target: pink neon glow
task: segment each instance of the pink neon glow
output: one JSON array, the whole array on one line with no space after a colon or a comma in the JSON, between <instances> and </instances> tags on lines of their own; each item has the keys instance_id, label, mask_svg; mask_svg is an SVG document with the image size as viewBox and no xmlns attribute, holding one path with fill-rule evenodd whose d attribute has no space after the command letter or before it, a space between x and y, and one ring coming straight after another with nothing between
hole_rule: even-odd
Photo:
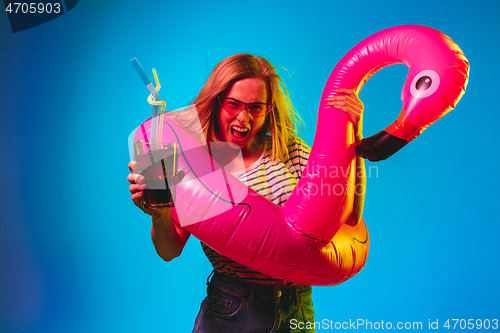
<instances>
[{"instance_id":1,"label":"pink neon glow","mask_svg":"<svg viewBox=\"0 0 500 333\"><path fill-rule=\"evenodd\" d=\"M310 285L337 285L357 274L365 264L369 248L369 237L364 221L356 225L350 225L349 217L352 210L355 163L354 141L349 115L327 106L325 99L337 88L347 88L359 90L369 77L378 70L392 63L404 63L411 67L402 92L403 108L410 123L420 131L450 110L462 95L467 81L468 63L456 44L443 34L433 29L417 26L401 26L382 31L367 38L351 50L334 69L325 87L319 110L317 131L308 164L294 191L284 206L278 207L246 186L230 174L229 168L219 166L210 156L203 137L196 138L192 133L201 133L200 128L194 131L190 120L188 128L171 119L165 119L162 141L179 143L182 153L179 159L179 169L187 174L177 186L174 200L178 222L196 237L223 255L241 264L275 278ZM439 77L439 87L428 96L412 94L410 85L418 74L426 70L434 71ZM136 130L134 141L147 139L151 119L143 124L147 131ZM322 166L346 171L335 177L320 171ZM340 189L336 194L318 193L317 189L322 186ZM196 110L192 108L192 114L185 119L196 119ZM418 84L426 86L430 81L425 78Z\"/></svg>"}]
</instances>

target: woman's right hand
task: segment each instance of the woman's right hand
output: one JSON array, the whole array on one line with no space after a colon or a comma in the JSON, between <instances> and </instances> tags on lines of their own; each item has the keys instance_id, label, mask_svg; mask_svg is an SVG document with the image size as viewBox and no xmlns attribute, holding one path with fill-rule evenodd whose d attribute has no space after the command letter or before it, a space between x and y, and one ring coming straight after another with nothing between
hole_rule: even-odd
<instances>
[{"instance_id":1,"label":"woman's right hand","mask_svg":"<svg viewBox=\"0 0 500 333\"><path fill-rule=\"evenodd\" d=\"M156 250L159 256L166 261L169 261L180 255L190 235L189 232L173 221L172 216L172 209L168 207L157 208L155 209L143 207L140 200L143 197L146 186L144 176L134 173L137 163L133 161L128 165L131 172L127 178L130 183L129 189L131 193L131 197L135 205L139 207L144 212L152 217L151 237ZM173 180L175 182L180 182L184 176L184 172L180 171Z\"/></svg>"},{"instance_id":2,"label":"woman's right hand","mask_svg":"<svg viewBox=\"0 0 500 333\"><path fill-rule=\"evenodd\" d=\"M141 209L144 213L149 215L155 218L160 218L170 213L170 208L166 207L153 209L145 207L141 204L141 199L144 194L144 190L146 187L145 180L143 176L132 171L136 168L137 162L131 161L128 165L129 169L131 172L127 177L127 179L130 183L129 190L131 193L131 198L135 205Z\"/></svg>"}]
</instances>

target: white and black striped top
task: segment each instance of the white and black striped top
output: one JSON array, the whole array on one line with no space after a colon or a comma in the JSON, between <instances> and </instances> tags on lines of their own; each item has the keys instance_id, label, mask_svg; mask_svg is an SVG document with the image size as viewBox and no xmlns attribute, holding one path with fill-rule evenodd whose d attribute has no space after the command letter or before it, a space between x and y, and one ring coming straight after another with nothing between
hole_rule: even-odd
<instances>
[{"instance_id":1,"label":"white and black striped top","mask_svg":"<svg viewBox=\"0 0 500 333\"><path fill-rule=\"evenodd\" d=\"M246 184L251 188L272 202L280 206L285 203L302 175L302 172L309 158L310 148L302 139L296 137L294 141L288 146L289 158L286 163L276 159L270 161L271 149L271 137L267 135L264 139L266 143L266 148L259 159L242 173L233 175L239 178L246 174ZM256 271L251 270L223 256L201 241L202 248L216 271L222 273L260 284L277 286L290 284L284 281L273 279Z\"/></svg>"}]
</instances>

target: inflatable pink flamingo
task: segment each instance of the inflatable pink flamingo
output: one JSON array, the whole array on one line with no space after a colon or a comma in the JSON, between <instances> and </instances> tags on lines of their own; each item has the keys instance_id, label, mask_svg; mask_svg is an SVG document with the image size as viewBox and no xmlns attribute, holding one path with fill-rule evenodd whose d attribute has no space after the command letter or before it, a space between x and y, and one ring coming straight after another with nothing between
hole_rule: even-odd
<instances>
[{"instance_id":1,"label":"inflatable pink flamingo","mask_svg":"<svg viewBox=\"0 0 500 333\"><path fill-rule=\"evenodd\" d=\"M206 144L200 127L194 126L197 114L194 106L183 111L165 113L160 141L179 144L178 170L186 175L177 185L169 184L173 191L177 220L196 237L223 255L244 265L274 278L309 285L336 285L352 277L362 269L366 261L369 248L369 237L364 221L357 223L351 219L354 199L355 147L353 127L347 114L326 105L325 99L338 88L347 88L359 91L368 78L379 69L394 63L406 63L410 68L402 93L404 108L397 122L386 129L386 134L364 140L357 153L377 160L389 156L403 145L393 145L393 137L407 142L414 138L424 129L452 109L463 94L467 83L468 63L458 46L441 32L421 26L401 26L382 31L367 38L350 51L333 70L324 90L319 110L317 131L308 163L299 182L285 205L279 207L256 193L231 175L229 164L219 165L208 152L217 148ZM148 149L152 120L148 119L131 136L133 143L143 142L141 149ZM135 160L148 155L145 167L163 158L152 150L143 156L134 155ZM321 171L332 166L344 171L333 176ZM333 191L317 191L328 188Z\"/></svg>"}]
</instances>

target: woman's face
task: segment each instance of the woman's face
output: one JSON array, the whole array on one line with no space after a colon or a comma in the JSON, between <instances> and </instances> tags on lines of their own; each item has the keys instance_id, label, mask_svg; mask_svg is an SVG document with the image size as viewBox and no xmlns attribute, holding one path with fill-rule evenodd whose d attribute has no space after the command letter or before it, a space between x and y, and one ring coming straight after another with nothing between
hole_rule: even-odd
<instances>
[{"instance_id":1,"label":"woman's face","mask_svg":"<svg viewBox=\"0 0 500 333\"><path fill-rule=\"evenodd\" d=\"M236 115L231 114L221 107L217 111L217 118L219 129L217 136L218 140L233 143L239 146L243 153L254 146L260 143L260 140L256 139L255 135L261 130L266 120L266 115L258 118L252 117L247 108ZM238 81L233 84L228 91L226 95L221 96L221 98L226 97L235 99L247 103L268 103L268 97L266 83L260 78L247 78Z\"/></svg>"}]
</instances>

